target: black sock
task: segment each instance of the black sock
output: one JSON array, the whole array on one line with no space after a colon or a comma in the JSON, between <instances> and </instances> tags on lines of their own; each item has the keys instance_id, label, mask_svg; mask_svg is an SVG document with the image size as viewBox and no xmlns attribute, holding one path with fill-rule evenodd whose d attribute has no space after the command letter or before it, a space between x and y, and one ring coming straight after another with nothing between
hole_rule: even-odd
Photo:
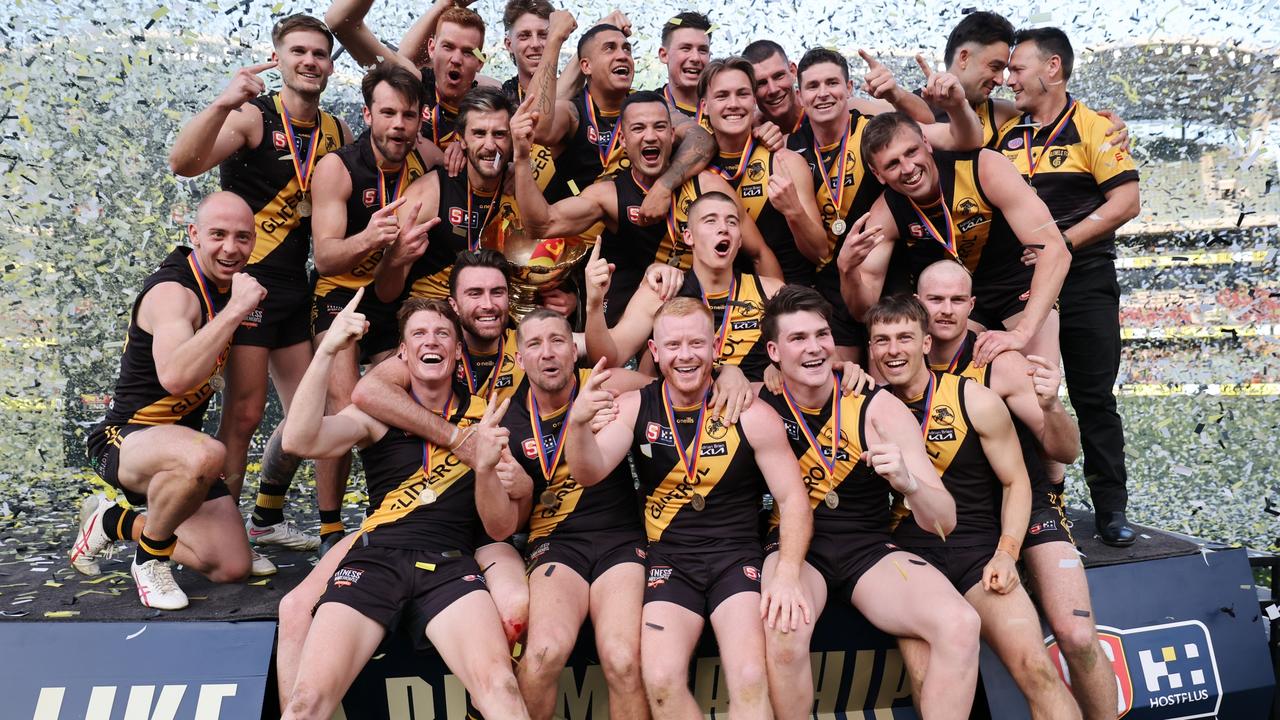
<instances>
[{"instance_id":1,"label":"black sock","mask_svg":"<svg viewBox=\"0 0 1280 720\"><path fill-rule=\"evenodd\" d=\"M322 542L331 535L336 535L341 536L344 532L342 517L340 509L328 510L320 509L319 514L321 525L321 532L320 536Z\"/></svg>"},{"instance_id":2,"label":"black sock","mask_svg":"<svg viewBox=\"0 0 1280 720\"><path fill-rule=\"evenodd\" d=\"M102 514L103 532L112 540L131 540L135 521L141 516L137 511L113 504Z\"/></svg>"},{"instance_id":3,"label":"black sock","mask_svg":"<svg viewBox=\"0 0 1280 720\"><path fill-rule=\"evenodd\" d=\"M283 522L283 507L288 486L268 484L264 479L260 485L252 515L252 523L258 527L265 527Z\"/></svg>"},{"instance_id":4,"label":"black sock","mask_svg":"<svg viewBox=\"0 0 1280 720\"><path fill-rule=\"evenodd\" d=\"M282 445L282 424L277 426L268 439L263 455L261 467L259 491L252 517L254 524L259 527L264 527L284 521L283 510L284 498L291 484L294 475L302 459L284 452Z\"/></svg>"},{"instance_id":5,"label":"black sock","mask_svg":"<svg viewBox=\"0 0 1280 720\"><path fill-rule=\"evenodd\" d=\"M176 535L170 535L167 539L157 540L149 537L144 530L138 541L135 557L135 563L140 565L151 560L159 560L167 563L171 558L177 541Z\"/></svg>"}]
</instances>

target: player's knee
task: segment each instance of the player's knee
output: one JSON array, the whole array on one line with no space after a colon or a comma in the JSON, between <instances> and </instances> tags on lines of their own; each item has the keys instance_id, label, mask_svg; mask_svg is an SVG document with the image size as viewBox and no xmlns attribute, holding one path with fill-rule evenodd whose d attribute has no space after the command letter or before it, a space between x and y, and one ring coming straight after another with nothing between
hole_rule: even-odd
<instances>
[{"instance_id":1,"label":"player's knee","mask_svg":"<svg viewBox=\"0 0 1280 720\"><path fill-rule=\"evenodd\" d=\"M674 696L687 689L687 668L677 667L672 664L654 663L642 663L642 678L646 692L653 704L664 707Z\"/></svg>"},{"instance_id":2,"label":"player's knee","mask_svg":"<svg viewBox=\"0 0 1280 720\"><path fill-rule=\"evenodd\" d=\"M308 597L300 591L304 585L286 594L280 601L278 609L280 629L281 633L304 632L309 622L315 601L314 597Z\"/></svg>"},{"instance_id":3,"label":"player's knee","mask_svg":"<svg viewBox=\"0 0 1280 720\"><path fill-rule=\"evenodd\" d=\"M221 476L225 459L225 446L220 442L212 438L204 436L189 449L184 449L181 458L186 474L205 487Z\"/></svg>"},{"instance_id":4,"label":"player's knee","mask_svg":"<svg viewBox=\"0 0 1280 720\"><path fill-rule=\"evenodd\" d=\"M224 408L222 423L229 423L235 435L242 437L249 437L260 423L263 417L264 407L263 402L254 402L255 398L243 398L241 401Z\"/></svg>"},{"instance_id":5,"label":"player's knee","mask_svg":"<svg viewBox=\"0 0 1280 720\"><path fill-rule=\"evenodd\" d=\"M475 688L471 690L478 703L485 704L491 704L497 702L506 702L520 697L519 688L515 677L510 668L508 657L507 662L496 662L492 663L473 674Z\"/></svg>"},{"instance_id":6,"label":"player's knee","mask_svg":"<svg viewBox=\"0 0 1280 720\"><path fill-rule=\"evenodd\" d=\"M959 656L976 660L979 650L979 638L981 627L981 620L977 612L966 602L951 603L938 617L939 627L937 642L931 644L931 651L936 652L940 647Z\"/></svg>"},{"instance_id":7,"label":"player's knee","mask_svg":"<svg viewBox=\"0 0 1280 720\"><path fill-rule=\"evenodd\" d=\"M634 684L638 674L639 654L637 646L625 642L609 643L600 653L600 660L607 684L614 687Z\"/></svg>"},{"instance_id":8,"label":"player's knee","mask_svg":"<svg viewBox=\"0 0 1280 720\"><path fill-rule=\"evenodd\" d=\"M211 582L227 584L243 582L250 576L251 566L251 558L246 554L235 552L225 552L215 558L213 564L204 573Z\"/></svg>"},{"instance_id":9,"label":"player's knee","mask_svg":"<svg viewBox=\"0 0 1280 720\"><path fill-rule=\"evenodd\" d=\"M285 717L294 718L298 720L327 720L321 713L328 700L326 691L316 686L308 684L299 684L294 690L290 698Z\"/></svg>"},{"instance_id":10,"label":"player's knee","mask_svg":"<svg viewBox=\"0 0 1280 720\"><path fill-rule=\"evenodd\" d=\"M763 657L741 662L732 671L727 679L732 693L740 702L753 704L767 698L767 672Z\"/></svg>"},{"instance_id":11,"label":"player's knee","mask_svg":"<svg viewBox=\"0 0 1280 720\"><path fill-rule=\"evenodd\" d=\"M803 633L793 632L784 633L776 631L768 631L768 657L773 664L780 668L793 668L801 664L809 662L809 636Z\"/></svg>"},{"instance_id":12,"label":"player's knee","mask_svg":"<svg viewBox=\"0 0 1280 720\"><path fill-rule=\"evenodd\" d=\"M539 633L536 637L531 633L521 664L528 666L531 671L539 674L557 672L563 667L572 649L575 637L563 631L553 630ZM604 658L602 653L601 660L603 665Z\"/></svg>"},{"instance_id":13,"label":"player's knee","mask_svg":"<svg viewBox=\"0 0 1280 720\"><path fill-rule=\"evenodd\" d=\"M1090 661L1094 659L1099 651L1099 641L1095 630L1091 623L1085 622L1070 622L1059 631L1055 629L1055 637L1062 652L1071 661L1081 660Z\"/></svg>"}]
</instances>

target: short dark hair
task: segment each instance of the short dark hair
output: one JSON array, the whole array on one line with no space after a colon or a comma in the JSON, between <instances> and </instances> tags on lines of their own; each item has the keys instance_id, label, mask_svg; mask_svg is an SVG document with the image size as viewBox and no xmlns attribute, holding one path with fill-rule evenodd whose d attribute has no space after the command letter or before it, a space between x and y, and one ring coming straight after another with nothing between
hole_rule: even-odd
<instances>
[{"instance_id":1,"label":"short dark hair","mask_svg":"<svg viewBox=\"0 0 1280 720\"><path fill-rule=\"evenodd\" d=\"M754 41L747 45L742 52L742 57L753 63L759 63L775 55L780 55L784 63L788 62L787 55L784 48L775 41L765 39Z\"/></svg>"},{"instance_id":2,"label":"short dark hair","mask_svg":"<svg viewBox=\"0 0 1280 720\"><path fill-rule=\"evenodd\" d=\"M986 11L975 11L966 15L953 29L948 37L944 51L944 64L950 66L958 49L964 44L974 43L985 47L1001 42L1012 46L1014 42L1014 28L1009 21L997 13Z\"/></svg>"},{"instance_id":3,"label":"short dark hair","mask_svg":"<svg viewBox=\"0 0 1280 720\"><path fill-rule=\"evenodd\" d=\"M870 165L875 154L887 147L901 128L906 127L911 129L923 138L923 132L917 122L909 116L903 113L894 111L873 116L864 129L860 148L861 156Z\"/></svg>"},{"instance_id":4,"label":"short dark hair","mask_svg":"<svg viewBox=\"0 0 1280 720\"><path fill-rule=\"evenodd\" d=\"M563 315L557 312L544 307L536 307L526 316L519 323L516 328L516 334L517 348L523 343L523 331L526 323L549 319L553 319L562 322L572 336L572 326L567 318Z\"/></svg>"},{"instance_id":5,"label":"short dark hair","mask_svg":"<svg viewBox=\"0 0 1280 720\"><path fill-rule=\"evenodd\" d=\"M730 56L713 60L705 66L699 78L697 89L699 99L704 98L710 84L718 74L727 71L739 71L744 73L748 78L752 92L754 92L756 83L753 67L749 61L740 56Z\"/></svg>"},{"instance_id":6,"label":"short dark hair","mask_svg":"<svg viewBox=\"0 0 1280 720\"><path fill-rule=\"evenodd\" d=\"M1026 42L1034 42L1042 58L1047 59L1055 55L1059 56L1062 68L1064 81L1070 78L1074 63L1074 52L1067 35L1061 29L1054 27L1039 28L1018 30L1014 36L1014 45L1019 45Z\"/></svg>"},{"instance_id":7,"label":"short dark hair","mask_svg":"<svg viewBox=\"0 0 1280 720\"><path fill-rule=\"evenodd\" d=\"M494 249L482 247L474 251L468 250L459 252L452 267L449 280L449 291L450 297L456 295L458 280L461 270L470 267L492 268L501 271L509 286L511 277L511 270L510 265L503 255Z\"/></svg>"},{"instance_id":8,"label":"short dark hair","mask_svg":"<svg viewBox=\"0 0 1280 720\"><path fill-rule=\"evenodd\" d=\"M696 209L706 202L715 201L722 202L726 202L737 207L737 201L732 197L720 191L713 190L699 195L688 207L686 217L691 220L694 216Z\"/></svg>"},{"instance_id":9,"label":"short dark hair","mask_svg":"<svg viewBox=\"0 0 1280 720\"><path fill-rule=\"evenodd\" d=\"M329 28L320 20L312 16L300 13L287 16L278 21L272 28L271 35L273 46L278 48L286 35L296 31L310 31L317 32L325 36L328 41L330 54L333 50L334 38Z\"/></svg>"},{"instance_id":10,"label":"short dark hair","mask_svg":"<svg viewBox=\"0 0 1280 720\"><path fill-rule=\"evenodd\" d=\"M554 8L548 0L509 0L504 7L503 20L504 30L509 32L518 20L527 14L533 14L538 17L545 20L549 18Z\"/></svg>"},{"instance_id":11,"label":"short dark hair","mask_svg":"<svg viewBox=\"0 0 1280 720\"><path fill-rule=\"evenodd\" d=\"M376 65L365 74L361 82L361 90L366 108L372 108L374 91L379 84L385 83L407 100L417 104L420 108L424 103L424 93L421 77L401 66L389 61L385 61Z\"/></svg>"},{"instance_id":12,"label":"short dark hair","mask_svg":"<svg viewBox=\"0 0 1280 720\"><path fill-rule=\"evenodd\" d=\"M923 333L928 334L929 315L926 309L917 297L911 294L902 293L893 295L882 299L867 312L864 322L868 330L875 325L903 321L917 322L921 326Z\"/></svg>"},{"instance_id":13,"label":"short dark hair","mask_svg":"<svg viewBox=\"0 0 1280 720\"><path fill-rule=\"evenodd\" d=\"M611 31L622 33L622 29L617 26L609 23L599 23L586 30L579 39L577 45L577 54L579 58L583 57L585 47L595 36L601 33Z\"/></svg>"},{"instance_id":14,"label":"short dark hair","mask_svg":"<svg viewBox=\"0 0 1280 720\"><path fill-rule=\"evenodd\" d=\"M665 98L655 91L638 91L628 95L622 103L619 115L620 119L625 117L627 109L632 106L640 104L655 103L668 107Z\"/></svg>"},{"instance_id":15,"label":"short dark hair","mask_svg":"<svg viewBox=\"0 0 1280 720\"><path fill-rule=\"evenodd\" d=\"M849 80L849 69L848 62L844 55L834 50L822 47L817 47L809 50L804 54L799 62L797 72L798 83L806 70L815 65L823 63L833 63L841 70L843 78L847 81Z\"/></svg>"},{"instance_id":16,"label":"short dark hair","mask_svg":"<svg viewBox=\"0 0 1280 720\"><path fill-rule=\"evenodd\" d=\"M455 124L459 136L465 133L467 120L471 112L500 112L505 111L509 117L514 114L515 109L511 100L500 88L489 86L477 86L467 91L459 103Z\"/></svg>"},{"instance_id":17,"label":"short dark hair","mask_svg":"<svg viewBox=\"0 0 1280 720\"><path fill-rule=\"evenodd\" d=\"M661 30L661 46L666 47L670 37L674 32L680 29L691 29L710 32L711 24L707 16L699 12L686 11L678 14L666 21Z\"/></svg>"},{"instance_id":18,"label":"short dark hair","mask_svg":"<svg viewBox=\"0 0 1280 720\"><path fill-rule=\"evenodd\" d=\"M819 315L830 324L833 311L831 304L818 292L812 288L794 284L787 284L777 291L764 305L764 315L761 334L766 341L777 341L779 330L779 318L785 315L801 312L812 312Z\"/></svg>"},{"instance_id":19,"label":"short dark hair","mask_svg":"<svg viewBox=\"0 0 1280 720\"><path fill-rule=\"evenodd\" d=\"M453 327L455 339L462 340L462 327L456 312L447 300L435 298L414 297L406 298L397 311L398 336L403 342L406 324L411 317L418 312L427 311L436 313L450 321Z\"/></svg>"}]
</instances>

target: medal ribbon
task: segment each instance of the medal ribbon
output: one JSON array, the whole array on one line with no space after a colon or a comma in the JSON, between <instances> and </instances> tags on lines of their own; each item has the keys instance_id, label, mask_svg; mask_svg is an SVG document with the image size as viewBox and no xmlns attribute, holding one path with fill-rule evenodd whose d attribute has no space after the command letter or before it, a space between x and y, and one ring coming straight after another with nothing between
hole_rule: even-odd
<instances>
[{"instance_id":1,"label":"medal ribbon","mask_svg":"<svg viewBox=\"0 0 1280 720\"><path fill-rule=\"evenodd\" d=\"M503 176L494 192L490 204L485 212L485 217L475 229L471 226L473 198L475 194L472 189L469 175L467 181L468 192L467 197L467 213L466 217L467 227L467 239L469 251L475 252L479 249L481 241L481 234L491 221L498 206L505 176L505 169ZM475 234L473 238L473 229Z\"/></svg>"},{"instance_id":2,"label":"medal ribbon","mask_svg":"<svg viewBox=\"0 0 1280 720\"><path fill-rule=\"evenodd\" d=\"M678 103L670 89L670 84L663 85L663 94L668 105L673 109L683 112L683 110ZM704 105L700 99L696 106L695 113L695 122L700 125L702 124Z\"/></svg>"},{"instance_id":3,"label":"medal ribbon","mask_svg":"<svg viewBox=\"0 0 1280 720\"><path fill-rule=\"evenodd\" d=\"M283 120L283 131L286 137L290 151L290 155L300 189L304 193L308 191L311 178L318 157L317 150L321 133L321 116L317 114L317 120L314 127L305 154L297 138L292 119L287 107L279 95L275 95L275 102Z\"/></svg>"},{"instance_id":4,"label":"medal ribbon","mask_svg":"<svg viewBox=\"0 0 1280 720\"><path fill-rule=\"evenodd\" d=\"M487 386L484 392L477 392L477 386L472 368L471 356L465 344L462 344L463 362L461 366L468 388L472 394L488 399L492 393L500 370L505 351L506 332L499 339L498 351L495 357L495 364L487 382Z\"/></svg>"},{"instance_id":5,"label":"medal ribbon","mask_svg":"<svg viewBox=\"0 0 1280 720\"><path fill-rule=\"evenodd\" d=\"M967 348L969 340L967 333L960 345L950 361L947 368L946 372L954 374L957 370L962 356Z\"/></svg>"},{"instance_id":6,"label":"medal ribbon","mask_svg":"<svg viewBox=\"0 0 1280 720\"><path fill-rule=\"evenodd\" d=\"M405 163L394 177L392 184L394 191L390 193L390 197L388 197L388 187L387 183L388 175L383 171L381 167L378 167L379 179L378 187L379 203L379 207L384 207L388 204L394 202L401 194L408 183L406 181L409 175L407 168L407 158Z\"/></svg>"},{"instance_id":7,"label":"medal ribbon","mask_svg":"<svg viewBox=\"0 0 1280 720\"><path fill-rule=\"evenodd\" d=\"M207 320L212 321L216 315L216 313L208 287L207 282L200 268L194 249L193 252L187 256L188 263L196 280L199 291L206 307Z\"/></svg>"},{"instance_id":8,"label":"medal ribbon","mask_svg":"<svg viewBox=\"0 0 1280 720\"><path fill-rule=\"evenodd\" d=\"M588 88L584 93L584 102L589 130L593 130L596 138L595 142L602 168L607 169L609 159L617 148L619 143L620 134L615 127L606 146L600 142L602 134L599 125L594 102Z\"/></svg>"},{"instance_id":9,"label":"medal ribbon","mask_svg":"<svg viewBox=\"0 0 1280 720\"><path fill-rule=\"evenodd\" d=\"M924 412L921 421L921 427L922 433L927 439L927 427L932 408L936 383L936 377L933 371L928 371L928 385L924 395L923 404Z\"/></svg>"},{"instance_id":10,"label":"medal ribbon","mask_svg":"<svg viewBox=\"0 0 1280 720\"><path fill-rule=\"evenodd\" d=\"M749 136L746 144L739 160L737 170L731 174L714 164L708 166L736 188L745 171L756 146L756 140L753 136Z\"/></svg>"},{"instance_id":11,"label":"medal ribbon","mask_svg":"<svg viewBox=\"0 0 1280 720\"><path fill-rule=\"evenodd\" d=\"M433 141L436 146L443 149L442 142L446 144L457 135L455 130L451 130L441 137L440 132L441 124L445 120L443 111L444 105L437 90L435 93L435 104L431 110L432 134Z\"/></svg>"},{"instance_id":12,"label":"medal ribbon","mask_svg":"<svg viewBox=\"0 0 1280 720\"><path fill-rule=\"evenodd\" d=\"M960 261L955 248L955 230L952 221L952 217L945 198L940 189L939 194L939 204L942 210L944 221L945 236L933 223L922 209L909 196L907 199L922 225L937 242L956 260Z\"/></svg>"},{"instance_id":13,"label":"medal ribbon","mask_svg":"<svg viewBox=\"0 0 1280 720\"><path fill-rule=\"evenodd\" d=\"M424 479L428 476L431 471L432 465L432 458L435 446L424 438L422 441L423 451L423 469ZM454 399L453 393L451 393L446 401L442 417L447 421L451 417L453 409L452 406ZM415 402L421 406L425 407L417 397L412 388L409 388L409 393Z\"/></svg>"},{"instance_id":14,"label":"medal ribbon","mask_svg":"<svg viewBox=\"0 0 1280 720\"><path fill-rule=\"evenodd\" d=\"M577 389L576 382L565 411L567 416L556 434L549 462L543 443L543 434L539 407L533 390L529 389L527 405L536 440L537 455L545 480L550 484L560 459L564 446L564 441L569 425L567 414L576 398Z\"/></svg>"},{"instance_id":15,"label":"medal ribbon","mask_svg":"<svg viewBox=\"0 0 1280 720\"><path fill-rule=\"evenodd\" d=\"M1080 101L1074 100L1057 124L1052 130L1042 147L1042 151L1039 158L1033 160L1032 146L1033 136L1030 126L1024 129L1024 142L1028 168L1027 179L1029 183L1033 178L1040 163L1047 154L1054 141L1071 120ZM1024 123L1030 124L1030 118L1024 115Z\"/></svg>"},{"instance_id":16,"label":"medal ribbon","mask_svg":"<svg viewBox=\"0 0 1280 720\"><path fill-rule=\"evenodd\" d=\"M737 274L733 273L731 277L730 284L726 298L726 303L720 326L718 330L715 347L716 359L720 359L730 323L732 308L736 300ZM708 296L704 289L698 287L704 305L711 309Z\"/></svg>"},{"instance_id":17,"label":"medal ribbon","mask_svg":"<svg viewBox=\"0 0 1280 720\"><path fill-rule=\"evenodd\" d=\"M666 418L673 436L673 442L688 479L692 482L697 479L696 470L703 439L703 425L706 408L706 400L705 395L700 405L696 421L696 429L694 438L690 446L692 450L692 459L686 449L679 433L673 409L674 405L670 398L668 387L664 379L663 386L663 406Z\"/></svg>"},{"instance_id":18,"label":"medal ribbon","mask_svg":"<svg viewBox=\"0 0 1280 720\"><path fill-rule=\"evenodd\" d=\"M841 422L841 402L838 376L833 375L832 383L832 398L834 426L831 447L831 453L829 462L823 453L820 442L807 423L805 415L789 390L785 381L783 383L783 396L792 414L809 444L822 464L828 470L828 477L834 485L834 475L837 462L837 455Z\"/></svg>"},{"instance_id":19,"label":"medal ribbon","mask_svg":"<svg viewBox=\"0 0 1280 720\"><path fill-rule=\"evenodd\" d=\"M827 167L823 160L823 155L815 133L813 146L816 162L826 182L838 214L843 215L845 211L842 203L846 188L845 183L850 165L846 161L847 146L852 136L852 116L847 119L838 149L838 153L831 165L838 166L838 174L836 178L831 177L832 170Z\"/></svg>"}]
</instances>

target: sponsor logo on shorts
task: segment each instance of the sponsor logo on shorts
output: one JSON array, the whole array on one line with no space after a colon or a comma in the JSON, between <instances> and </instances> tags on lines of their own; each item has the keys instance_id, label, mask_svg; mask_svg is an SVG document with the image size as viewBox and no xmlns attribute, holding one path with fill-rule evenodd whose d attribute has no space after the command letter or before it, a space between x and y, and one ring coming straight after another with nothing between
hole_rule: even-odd
<instances>
[{"instance_id":1,"label":"sponsor logo on shorts","mask_svg":"<svg viewBox=\"0 0 1280 720\"><path fill-rule=\"evenodd\" d=\"M334 587L348 587L357 583L362 576L364 571L360 569L348 568L343 567L337 570L334 575L332 581Z\"/></svg>"},{"instance_id":2,"label":"sponsor logo on shorts","mask_svg":"<svg viewBox=\"0 0 1280 720\"><path fill-rule=\"evenodd\" d=\"M669 566L654 566L649 569L649 574L647 584L648 588L656 588L664 584L671 578L673 572L673 568Z\"/></svg>"},{"instance_id":3,"label":"sponsor logo on shorts","mask_svg":"<svg viewBox=\"0 0 1280 720\"><path fill-rule=\"evenodd\" d=\"M741 567L744 574L749 580L758 582L760 579L760 572L758 568L754 566L749 565Z\"/></svg>"},{"instance_id":4,"label":"sponsor logo on shorts","mask_svg":"<svg viewBox=\"0 0 1280 720\"><path fill-rule=\"evenodd\" d=\"M636 547L634 549L638 557L643 560L647 559L647 553L644 548Z\"/></svg>"},{"instance_id":5,"label":"sponsor logo on shorts","mask_svg":"<svg viewBox=\"0 0 1280 720\"><path fill-rule=\"evenodd\" d=\"M551 542L547 541L539 544L529 553L529 560L532 561L549 551Z\"/></svg>"},{"instance_id":6,"label":"sponsor logo on shorts","mask_svg":"<svg viewBox=\"0 0 1280 720\"><path fill-rule=\"evenodd\" d=\"M241 323L241 327L252 328L258 327L262 323L263 317L263 312L261 307L259 306L249 313Z\"/></svg>"},{"instance_id":7,"label":"sponsor logo on shorts","mask_svg":"<svg viewBox=\"0 0 1280 720\"><path fill-rule=\"evenodd\" d=\"M460 580L470 583L474 582L478 582L483 585L486 584L484 576L481 574L468 574L461 576Z\"/></svg>"},{"instance_id":8,"label":"sponsor logo on shorts","mask_svg":"<svg viewBox=\"0 0 1280 720\"><path fill-rule=\"evenodd\" d=\"M927 433L927 442L948 442L956 440L955 428L942 428L940 429L929 429Z\"/></svg>"},{"instance_id":9,"label":"sponsor logo on shorts","mask_svg":"<svg viewBox=\"0 0 1280 720\"><path fill-rule=\"evenodd\" d=\"M1046 521L1038 522L1031 525L1028 529L1028 533L1032 535L1038 535L1042 532L1057 530L1058 528L1057 520L1048 520Z\"/></svg>"}]
</instances>

